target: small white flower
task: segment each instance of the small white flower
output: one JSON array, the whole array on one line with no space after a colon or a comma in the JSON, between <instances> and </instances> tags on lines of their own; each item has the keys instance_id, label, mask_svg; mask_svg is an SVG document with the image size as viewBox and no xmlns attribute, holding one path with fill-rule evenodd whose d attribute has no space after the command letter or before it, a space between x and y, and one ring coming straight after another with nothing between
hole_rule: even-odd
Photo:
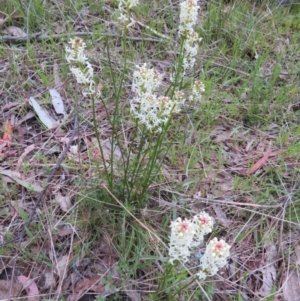
<instances>
[{"instance_id":1,"label":"small white flower","mask_svg":"<svg viewBox=\"0 0 300 301\"><path fill-rule=\"evenodd\" d=\"M120 13L120 17L119 15L118 20L122 23L127 23L129 19L128 18L124 13Z\"/></svg>"},{"instance_id":2,"label":"small white flower","mask_svg":"<svg viewBox=\"0 0 300 301\"><path fill-rule=\"evenodd\" d=\"M205 87L203 83L199 80L196 80L193 86L193 91L191 91L195 94L200 93L204 93L205 91Z\"/></svg>"},{"instance_id":3,"label":"small white flower","mask_svg":"<svg viewBox=\"0 0 300 301\"><path fill-rule=\"evenodd\" d=\"M185 76L187 70L193 68L196 60L195 58L197 54L198 50L198 43L203 39L198 37L198 33L194 29L197 21L198 15L199 6L197 0L187 0L180 3L180 23L178 31L179 36L180 36L184 39L183 43L183 68L181 76Z\"/></svg>"},{"instance_id":4,"label":"small white flower","mask_svg":"<svg viewBox=\"0 0 300 301\"><path fill-rule=\"evenodd\" d=\"M198 271L196 275L201 281L201 279L205 280L207 278L207 274L201 270L199 272Z\"/></svg>"},{"instance_id":5,"label":"small white flower","mask_svg":"<svg viewBox=\"0 0 300 301\"><path fill-rule=\"evenodd\" d=\"M211 232L212 232L213 224L214 224L213 219L210 215L203 211L198 214L194 216L193 220L196 224L198 229L205 235Z\"/></svg>"},{"instance_id":6,"label":"small white flower","mask_svg":"<svg viewBox=\"0 0 300 301\"><path fill-rule=\"evenodd\" d=\"M87 59L87 58L84 53L86 46L85 42L80 38L79 37L75 37L75 38L70 40L69 45L70 43L71 47L66 46L65 51L66 49L66 59L68 63L78 62L84 64L86 63Z\"/></svg>"},{"instance_id":7,"label":"small white flower","mask_svg":"<svg viewBox=\"0 0 300 301\"><path fill-rule=\"evenodd\" d=\"M183 92L179 90L175 91L174 95L174 99L175 105L173 111L174 113L178 113L185 102L187 100L184 97L184 92Z\"/></svg>"},{"instance_id":8,"label":"small white flower","mask_svg":"<svg viewBox=\"0 0 300 301\"><path fill-rule=\"evenodd\" d=\"M121 5L122 8L126 7L124 8L128 8L130 9L137 5L138 5L139 1L140 0L119 0L119 9Z\"/></svg>"},{"instance_id":9,"label":"small white flower","mask_svg":"<svg viewBox=\"0 0 300 301\"><path fill-rule=\"evenodd\" d=\"M129 25L128 23L129 19L128 16L128 11L139 3L139 0L119 0L118 11L119 9L120 16L117 18L119 19L121 23L127 24L127 28L128 27L133 26L135 22L131 17Z\"/></svg>"}]
</instances>

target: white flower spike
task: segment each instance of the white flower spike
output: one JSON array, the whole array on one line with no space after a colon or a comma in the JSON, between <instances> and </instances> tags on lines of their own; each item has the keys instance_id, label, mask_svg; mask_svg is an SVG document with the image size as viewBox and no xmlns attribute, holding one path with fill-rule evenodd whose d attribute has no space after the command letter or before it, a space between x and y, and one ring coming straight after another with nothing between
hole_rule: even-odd
<instances>
[{"instance_id":1,"label":"white flower spike","mask_svg":"<svg viewBox=\"0 0 300 301\"><path fill-rule=\"evenodd\" d=\"M73 38L75 39L71 39L69 43L71 47L66 46L65 50L66 54L65 56L67 61L70 65L70 70L76 79L77 83L85 85L85 87L82 92L84 96L95 93L95 84L94 80L93 69L86 56L84 52L86 47L85 41L78 37Z\"/></svg>"},{"instance_id":2,"label":"white flower spike","mask_svg":"<svg viewBox=\"0 0 300 301\"><path fill-rule=\"evenodd\" d=\"M229 254L230 246L223 240L218 240L217 238L213 238L209 243L204 254L201 258L201 262L200 266L201 270L197 273L197 275L200 279L204 279L208 276L214 276L218 271L220 269L226 265L227 263L227 258L229 257L230 253Z\"/></svg>"},{"instance_id":3,"label":"white flower spike","mask_svg":"<svg viewBox=\"0 0 300 301\"><path fill-rule=\"evenodd\" d=\"M194 222L196 226L195 228L196 230L194 238L192 245L196 247L200 245L203 242L204 236L205 235L212 232L214 222L212 217L208 214L205 212L200 212L199 214L194 216L193 221Z\"/></svg>"},{"instance_id":4,"label":"white flower spike","mask_svg":"<svg viewBox=\"0 0 300 301\"><path fill-rule=\"evenodd\" d=\"M187 219L183 220L178 217L175 221L171 222L171 231L169 253L170 258L169 261L172 265L176 259L184 263L188 261L188 259L191 254L192 248L197 247L203 242L204 235L212 232L213 224L213 218L205 212L201 212L194 216L192 220ZM209 243L203 256L201 256L199 270L195 275L200 279L205 279L209 276L213 276L223 267L227 264L227 259L229 255L230 246L223 240L218 240L217 238L213 238Z\"/></svg>"},{"instance_id":5,"label":"white flower spike","mask_svg":"<svg viewBox=\"0 0 300 301\"><path fill-rule=\"evenodd\" d=\"M180 260L186 262L190 254L190 248L195 232L195 225L192 221L187 219L183 220L181 218L177 218L175 221L171 222L171 232L169 252L170 260L169 260L172 265L174 260Z\"/></svg>"},{"instance_id":6,"label":"white flower spike","mask_svg":"<svg viewBox=\"0 0 300 301\"><path fill-rule=\"evenodd\" d=\"M130 100L131 111L133 118L137 119L142 124L144 124L149 131L154 131L159 132L162 130L162 126L167 123L172 113L179 113L181 107L185 101L183 92L176 90L173 100L166 96L158 96L155 92L162 83L162 74L155 70L148 67L146 63L140 66L136 66L136 69L133 74L132 90L136 95L136 97Z\"/></svg>"},{"instance_id":7,"label":"white flower spike","mask_svg":"<svg viewBox=\"0 0 300 301\"><path fill-rule=\"evenodd\" d=\"M188 32L192 32L194 31L194 27L197 21L199 7L198 2L197 0L187 0L180 3L180 19L179 34L187 34Z\"/></svg>"}]
</instances>

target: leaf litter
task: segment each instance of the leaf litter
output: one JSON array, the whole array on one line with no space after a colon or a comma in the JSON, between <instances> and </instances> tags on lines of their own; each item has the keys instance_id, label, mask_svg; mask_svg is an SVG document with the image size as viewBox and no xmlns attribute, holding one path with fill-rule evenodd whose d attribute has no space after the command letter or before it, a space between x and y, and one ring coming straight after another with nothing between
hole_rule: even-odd
<instances>
[{"instance_id":1,"label":"leaf litter","mask_svg":"<svg viewBox=\"0 0 300 301\"><path fill-rule=\"evenodd\" d=\"M35 282L31 279L25 276L21 275L17 277L18 281L22 284L24 290L25 288L27 295L27 300L30 301L39 301L40 299L40 293L38 288Z\"/></svg>"},{"instance_id":2,"label":"leaf litter","mask_svg":"<svg viewBox=\"0 0 300 301\"><path fill-rule=\"evenodd\" d=\"M252 195L243 195L236 187L235 180L239 177L250 177L262 175L267 168L277 163L278 156L267 155L269 150L264 143L258 144L264 139L276 141L275 137L270 137L269 133L259 133L253 130L249 133L249 128L241 128L237 132L234 123L224 126L220 126L213 145L221 148L226 162L220 163L217 152L212 152L210 160L199 160L195 166L195 170L199 173L204 168L207 172L207 176L199 180L198 175L191 179L191 183L198 183L194 189L202 196L196 201L203 205L203 200L209 196L220 196L224 200L254 203ZM32 191L27 175L23 177L22 164L29 162L33 165L37 162L34 176L39 184L38 186L40 190L44 181L43 169L48 165L35 159L35 155L51 143L57 145L58 139L53 133L59 125L59 116L55 120L49 112L52 108L46 109L39 104L42 118L39 115L37 111L27 111L27 115L19 120L19 125L24 123L32 130L34 138L26 136L25 143L18 146L20 150L14 159L19 173L15 173L6 166L4 170L11 175L10 179L17 178L24 182L14 181L24 188ZM245 235L245 244L238 244L237 257L241 266L246 265L251 270L260 269L263 276L266 281L266 286L262 285L260 289L249 284L249 288L263 295L268 293L272 284L272 279L277 278L274 274L274 264L265 258L269 255L273 258L275 252L272 243L269 249L265 246L267 251L254 253L255 243L252 237ZM57 257L60 258L54 266L58 266L57 273L63 283L62 292L70 292L70 288L77 292L74 298L78 298L80 290L93 291L93 286L99 293L104 294L103 285L98 282L105 271L98 267L97 276L94 271L89 270L89 275L84 274L85 270L80 270L85 278L80 278L74 270L64 252L57 248L52 252L57 252ZM209 205L213 210L218 221L226 229L235 227L231 223L233 216L247 218L244 212L246 208L238 207L235 216L227 205ZM49 189L49 195L54 196L63 212L67 212L70 207L69 201L65 202L65 196L69 195L62 185L59 195L55 194L55 182ZM178 158L180 168L169 166L164 167L168 170L168 180L173 181L175 177L180 182L185 178L180 174L181 170L188 158ZM53 104L56 113L66 116L66 110L60 94L62 93L57 86L62 85L56 66L54 71L55 81L55 88L59 94L59 105L57 110ZM98 162L102 160L95 136L85 144L86 148L92 151L92 159ZM288 294L298 283L292 271L286 274L286 281L289 285L284 291L285 298L290 301ZM109 161L112 147L109 140L104 139L111 136L109 135L101 140L104 145L104 159ZM77 145L74 145L71 159L81 156L87 157L80 145L80 140ZM69 235L75 235L67 230L67 234L55 239L57 243L64 243L64 246L73 247L68 241ZM57 149L47 157L50 166L56 154L61 152ZM36 114L49 131L45 131L35 121ZM96 117L105 119L107 113L103 110L99 110ZM32 194L25 193L24 202L26 206L26 200L35 196L36 189ZM272 152L284 151L277 145L272 147ZM6 109L15 110L19 111L18 106L13 105ZM45 287L54 287L53 283L55 278L51 277L51 284ZM80 263L84 262L85 257L83 254L78 261ZM34 141L35 148L28 152L27 146L29 150ZM68 284L64 285L69 276L72 280ZM114 262L107 266L107 270L113 266ZM193 185L188 185L187 194ZM105 246L97 246L104 251ZM265 76L269 71L260 73ZM161 203L168 203L161 198ZM284 157L287 162L292 159ZM9 144L5 144L5 151ZM66 186L70 182L65 181ZM137 296L131 298L137 300ZM235 275L234 271L230 276ZM51 101L56 98L51 97ZM297 161L292 164L297 165ZM62 168L61 173L65 173ZM50 227L49 231L54 230Z\"/></svg>"}]
</instances>

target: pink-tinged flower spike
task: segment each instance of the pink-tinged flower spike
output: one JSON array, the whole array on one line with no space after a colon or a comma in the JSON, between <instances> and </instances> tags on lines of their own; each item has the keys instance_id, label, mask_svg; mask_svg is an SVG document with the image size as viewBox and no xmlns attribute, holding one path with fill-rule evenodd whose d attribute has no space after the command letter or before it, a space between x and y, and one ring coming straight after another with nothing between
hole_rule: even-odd
<instances>
[{"instance_id":1,"label":"pink-tinged flower spike","mask_svg":"<svg viewBox=\"0 0 300 301\"><path fill-rule=\"evenodd\" d=\"M76 37L73 39L71 39L69 43L71 47L66 46L65 50L66 52L65 58L70 65L69 68L72 73L76 79L77 83L86 85L82 92L84 96L95 93L95 83L93 77L94 77L93 73L93 69L86 56L84 52L86 47L85 42L80 38Z\"/></svg>"},{"instance_id":2,"label":"pink-tinged flower spike","mask_svg":"<svg viewBox=\"0 0 300 301\"><path fill-rule=\"evenodd\" d=\"M230 255L229 251L230 247L224 240L218 240L217 238L213 238L209 243L204 254L201 258L200 270L197 274L197 275L200 279L204 279L208 276L214 276L218 271L220 269L226 265L227 263L227 259Z\"/></svg>"},{"instance_id":3,"label":"pink-tinged flower spike","mask_svg":"<svg viewBox=\"0 0 300 301\"><path fill-rule=\"evenodd\" d=\"M198 14L199 6L197 0L187 0L180 3L180 23L178 31L178 35L183 39L183 50L182 57L183 61L181 75L183 78L185 75L187 70L193 68L196 60L196 56L198 52L199 42L202 40L197 33L194 28L196 24L198 18ZM174 79L174 74L171 74L170 79L173 83Z\"/></svg>"},{"instance_id":4,"label":"pink-tinged flower spike","mask_svg":"<svg viewBox=\"0 0 300 301\"><path fill-rule=\"evenodd\" d=\"M190 248L195 232L195 224L190 220L186 219L182 221L181 217L176 219L176 220L171 222L171 228L170 245L169 249L170 263L173 264L174 260L179 260L183 262L187 261L190 254Z\"/></svg>"},{"instance_id":5,"label":"pink-tinged flower spike","mask_svg":"<svg viewBox=\"0 0 300 301\"><path fill-rule=\"evenodd\" d=\"M194 239L192 245L192 246L196 247L200 245L203 242L204 236L205 235L212 232L214 222L212 217L208 214L205 212L200 212L199 214L194 216L193 221L195 224L195 232Z\"/></svg>"},{"instance_id":6,"label":"pink-tinged flower spike","mask_svg":"<svg viewBox=\"0 0 300 301\"><path fill-rule=\"evenodd\" d=\"M198 52L199 45L198 45L202 40L202 38L199 38L199 36L197 32L193 31L189 31L186 36L183 46L184 49L183 66L184 71L193 68L194 65L196 60L195 58Z\"/></svg>"},{"instance_id":7,"label":"pink-tinged flower spike","mask_svg":"<svg viewBox=\"0 0 300 301\"><path fill-rule=\"evenodd\" d=\"M200 102L202 98L202 95L205 91L205 86L200 80L196 80L193 85L192 90L192 92L188 99L190 100L188 101L196 101Z\"/></svg>"}]
</instances>

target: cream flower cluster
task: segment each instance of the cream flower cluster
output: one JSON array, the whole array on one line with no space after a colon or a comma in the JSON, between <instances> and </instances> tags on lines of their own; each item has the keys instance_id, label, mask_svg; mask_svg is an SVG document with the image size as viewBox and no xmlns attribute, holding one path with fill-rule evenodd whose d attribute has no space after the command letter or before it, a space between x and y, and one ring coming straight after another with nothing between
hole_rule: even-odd
<instances>
[{"instance_id":1,"label":"cream flower cluster","mask_svg":"<svg viewBox=\"0 0 300 301\"><path fill-rule=\"evenodd\" d=\"M199 6L197 2L199 2L196 0L187 0L180 3L180 20L179 33L180 35L185 34L188 32L192 32L194 31L194 27L197 21Z\"/></svg>"},{"instance_id":2,"label":"cream flower cluster","mask_svg":"<svg viewBox=\"0 0 300 301\"><path fill-rule=\"evenodd\" d=\"M131 112L133 117L146 126L147 130L161 132L163 124L166 124L172 113L178 113L185 100L183 91L175 91L173 99L166 96L158 96L155 92L162 83L162 74L155 70L147 67L147 63L141 66L137 66L133 74L132 90L136 95L136 97L130 100Z\"/></svg>"},{"instance_id":3,"label":"cream flower cluster","mask_svg":"<svg viewBox=\"0 0 300 301\"><path fill-rule=\"evenodd\" d=\"M202 212L192 218L195 225L195 233L192 244L191 245L192 247L196 247L200 245L203 241L204 237L204 235L211 233L213 228L213 224L214 222L212 217L207 214L206 212Z\"/></svg>"},{"instance_id":4,"label":"cream flower cluster","mask_svg":"<svg viewBox=\"0 0 300 301\"><path fill-rule=\"evenodd\" d=\"M183 220L179 218L171 222L171 232L169 250L170 262L172 265L175 260L179 260L183 262L187 262L193 248L198 247L203 241L205 235L212 232L214 222L212 217L205 212L200 212L199 214L194 216L192 220L187 219ZM208 276L212 276L216 274L218 270L226 265L230 247L225 241L214 238L209 243L204 254L201 258L200 263L199 270L196 275L199 279L204 279Z\"/></svg>"},{"instance_id":5,"label":"cream flower cluster","mask_svg":"<svg viewBox=\"0 0 300 301\"><path fill-rule=\"evenodd\" d=\"M185 262L187 261L190 254L190 247L193 242L194 237L195 233L195 225L192 221L187 219L183 220L181 218L177 218L176 220L171 222L171 227L170 246L169 251L170 261L172 264L174 260L179 260Z\"/></svg>"},{"instance_id":6,"label":"cream flower cluster","mask_svg":"<svg viewBox=\"0 0 300 301\"><path fill-rule=\"evenodd\" d=\"M73 38L75 39L71 39L69 43L71 47L66 46L65 51L66 52L65 57L67 61L70 65L69 69L75 77L77 83L86 85L82 92L84 96L95 93L95 84L94 80L93 69L86 56L84 52L86 47L85 41L78 37Z\"/></svg>"},{"instance_id":7,"label":"cream flower cluster","mask_svg":"<svg viewBox=\"0 0 300 301\"><path fill-rule=\"evenodd\" d=\"M179 36L184 37L183 52L183 77L186 71L194 66L195 62L195 58L197 54L198 50L198 43L203 39L199 37L197 32L193 31L196 24L198 15L199 6L197 0L187 0L180 3L180 23L178 32Z\"/></svg>"},{"instance_id":8,"label":"cream flower cluster","mask_svg":"<svg viewBox=\"0 0 300 301\"><path fill-rule=\"evenodd\" d=\"M189 97L189 101L200 101L202 97L202 95L205 91L205 87L203 83L199 80L196 80L193 85L192 88L191 95Z\"/></svg>"},{"instance_id":9,"label":"cream flower cluster","mask_svg":"<svg viewBox=\"0 0 300 301\"><path fill-rule=\"evenodd\" d=\"M200 265L201 269L196 275L201 279L206 279L207 276L214 276L218 271L220 269L226 265L227 263L227 258L228 258L230 254L229 249L230 251L230 246L223 240L218 240L217 238L213 238L209 243L206 248L206 250L204 254L201 258L200 260L201 264Z\"/></svg>"},{"instance_id":10,"label":"cream flower cluster","mask_svg":"<svg viewBox=\"0 0 300 301\"><path fill-rule=\"evenodd\" d=\"M199 36L197 32L191 31L193 32L188 32L184 41L183 48L184 49L183 64L184 74L185 72L185 71L193 67L195 63L196 59L195 58L198 52L198 47L199 49L198 43L202 41L202 38L199 38Z\"/></svg>"},{"instance_id":11,"label":"cream flower cluster","mask_svg":"<svg viewBox=\"0 0 300 301\"><path fill-rule=\"evenodd\" d=\"M183 220L181 218L177 218L175 221L171 222L171 230L170 243L169 254L171 264L175 259L185 262L187 261L190 254L192 248L198 246L202 243L204 236L212 231L213 223L213 219L207 213L202 212L194 216L192 220L187 219Z\"/></svg>"}]
</instances>

